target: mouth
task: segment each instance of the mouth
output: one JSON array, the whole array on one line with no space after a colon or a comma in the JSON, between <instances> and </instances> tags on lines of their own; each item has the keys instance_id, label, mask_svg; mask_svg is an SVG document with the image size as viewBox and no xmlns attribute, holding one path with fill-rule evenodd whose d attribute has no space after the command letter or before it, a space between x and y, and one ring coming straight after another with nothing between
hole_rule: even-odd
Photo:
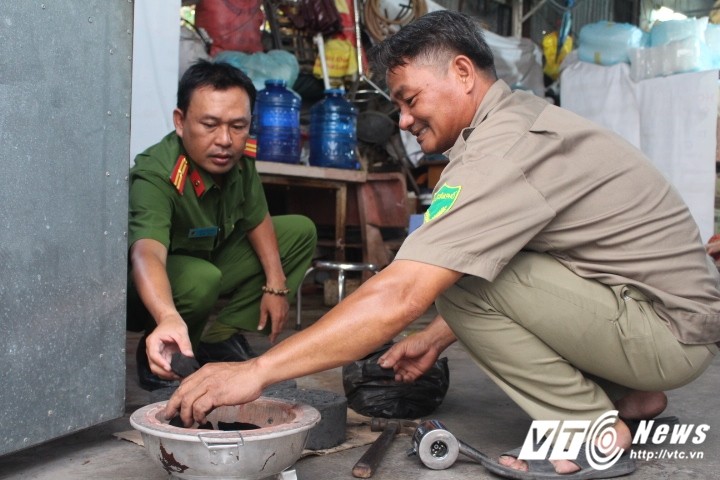
<instances>
[{"instance_id":1,"label":"mouth","mask_svg":"<svg viewBox=\"0 0 720 480\"><path fill-rule=\"evenodd\" d=\"M209 155L209 157L212 161L214 163L218 165L225 165L231 161L233 156L228 153L216 153L218 154L213 154Z\"/></svg>"},{"instance_id":2,"label":"mouth","mask_svg":"<svg viewBox=\"0 0 720 480\"><path fill-rule=\"evenodd\" d=\"M415 139L419 142L417 143L422 143L422 138L428 129L428 127L424 126L426 127L419 128L412 131L410 132L417 138Z\"/></svg>"}]
</instances>

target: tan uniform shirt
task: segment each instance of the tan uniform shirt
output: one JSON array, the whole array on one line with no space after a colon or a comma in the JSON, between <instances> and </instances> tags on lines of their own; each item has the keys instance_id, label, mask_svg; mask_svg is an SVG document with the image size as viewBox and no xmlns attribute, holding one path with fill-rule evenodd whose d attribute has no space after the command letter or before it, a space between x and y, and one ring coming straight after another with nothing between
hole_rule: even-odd
<instances>
[{"instance_id":1,"label":"tan uniform shirt","mask_svg":"<svg viewBox=\"0 0 720 480\"><path fill-rule=\"evenodd\" d=\"M520 249L550 254L578 275L611 285L629 284L644 292L678 339L686 344L720 342L720 276L704 250L697 226L679 195L642 153L618 136L581 117L527 93L512 91L500 80L489 89L472 122L446 155L451 159L441 176L423 225L407 238L396 258L424 262L492 281Z\"/></svg>"}]
</instances>

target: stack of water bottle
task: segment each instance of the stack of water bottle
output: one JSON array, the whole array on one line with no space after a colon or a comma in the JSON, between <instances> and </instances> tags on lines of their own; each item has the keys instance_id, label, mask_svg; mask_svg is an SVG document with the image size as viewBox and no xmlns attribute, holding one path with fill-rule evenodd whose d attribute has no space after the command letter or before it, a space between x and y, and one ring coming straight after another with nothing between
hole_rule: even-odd
<instances>
[{"instance_id":1,"label":"stack of water bottle","mask_svg":"<svg viewBox=\"0 0 720 480\"><path fill-rule=\"evenodd\" d=\"M580 30L578 56L581 61L608 66L620 63L630 63L630 76L635 81L678 73L720 69L720 25L709 24L708 17L701 17L655 22L649 31L645 32L634 25L604 21L584 25Z\"/></svg>"},{"instance_id":2,"label":"stack of water bottle","mask_svg":"<svg viewBox=\"0 0 720 480\"><path fill-rule=\"evenodd\" d=\"M301 139L300 120L301 100L298 95L287 88L284 80L266 80L264 89L258 92L255 107L254 133L257 137L257 160L299 164L301 159ZM339 89L327 89L323 99L310 108L309 154L308 162L312 166L351 169L360 169L356 151L357 139L356 135L357 109L344 98L344 91Z\"/></svg>"}]
</instances>

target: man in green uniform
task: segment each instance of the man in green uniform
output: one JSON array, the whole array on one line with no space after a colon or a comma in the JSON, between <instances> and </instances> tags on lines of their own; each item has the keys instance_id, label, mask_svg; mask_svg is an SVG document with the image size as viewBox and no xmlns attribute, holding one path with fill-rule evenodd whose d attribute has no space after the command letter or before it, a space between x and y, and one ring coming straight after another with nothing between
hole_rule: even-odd
<instances>
[{"instance_id":1,"label":"man in green uniform","mask_svg":"<svg viewBox=\"0 0 720 480\"><path fill-rule=\"evenodd\" d=\"M288 312L288 300L295 293L311 260L316 244L316 232L312 221L302 216L270 217L251 148L246 148L256 92L251 80L241 71L227 64L201 61L187 69L179 83L177 108L173 112L175 131L136 157L130 180L129 244L131 267L128 302L128 328L148 332L138 347L138 372L142 387L151 390L172 385L177 378L170 370L171 355L178 351L187 356L195 356L201 364L219 361L241 361L256 356L240 331L260 330L268 334L272 344L284 327ZM230 298L213 323L206 329L208 317L220 296ZM146 355L146 350L160 355Z\"/></svg>"}]
</instances>

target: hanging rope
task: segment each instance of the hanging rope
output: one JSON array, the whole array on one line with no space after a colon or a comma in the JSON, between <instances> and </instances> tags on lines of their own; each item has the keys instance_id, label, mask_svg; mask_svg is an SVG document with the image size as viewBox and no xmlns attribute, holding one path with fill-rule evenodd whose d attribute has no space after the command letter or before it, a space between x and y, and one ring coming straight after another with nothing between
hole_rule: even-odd
<instances>
[{"instance_id":1,"label":"hanging rope","mask_svg":"<svg viewBox=\"0 0 720 480\"><path fill-rule=\"evenodd\" d=\"M398 12L394 15L385 7L381 4L388 3L388 0L366 0L364 4L364 25L367 32L375 42L380 42L395 33L403 26L415 19L427 13L427 5L425 0L406 0L404 4L396 0ZM388 18L393 15L396 18Z\"/></svg>"}]
</instances>

